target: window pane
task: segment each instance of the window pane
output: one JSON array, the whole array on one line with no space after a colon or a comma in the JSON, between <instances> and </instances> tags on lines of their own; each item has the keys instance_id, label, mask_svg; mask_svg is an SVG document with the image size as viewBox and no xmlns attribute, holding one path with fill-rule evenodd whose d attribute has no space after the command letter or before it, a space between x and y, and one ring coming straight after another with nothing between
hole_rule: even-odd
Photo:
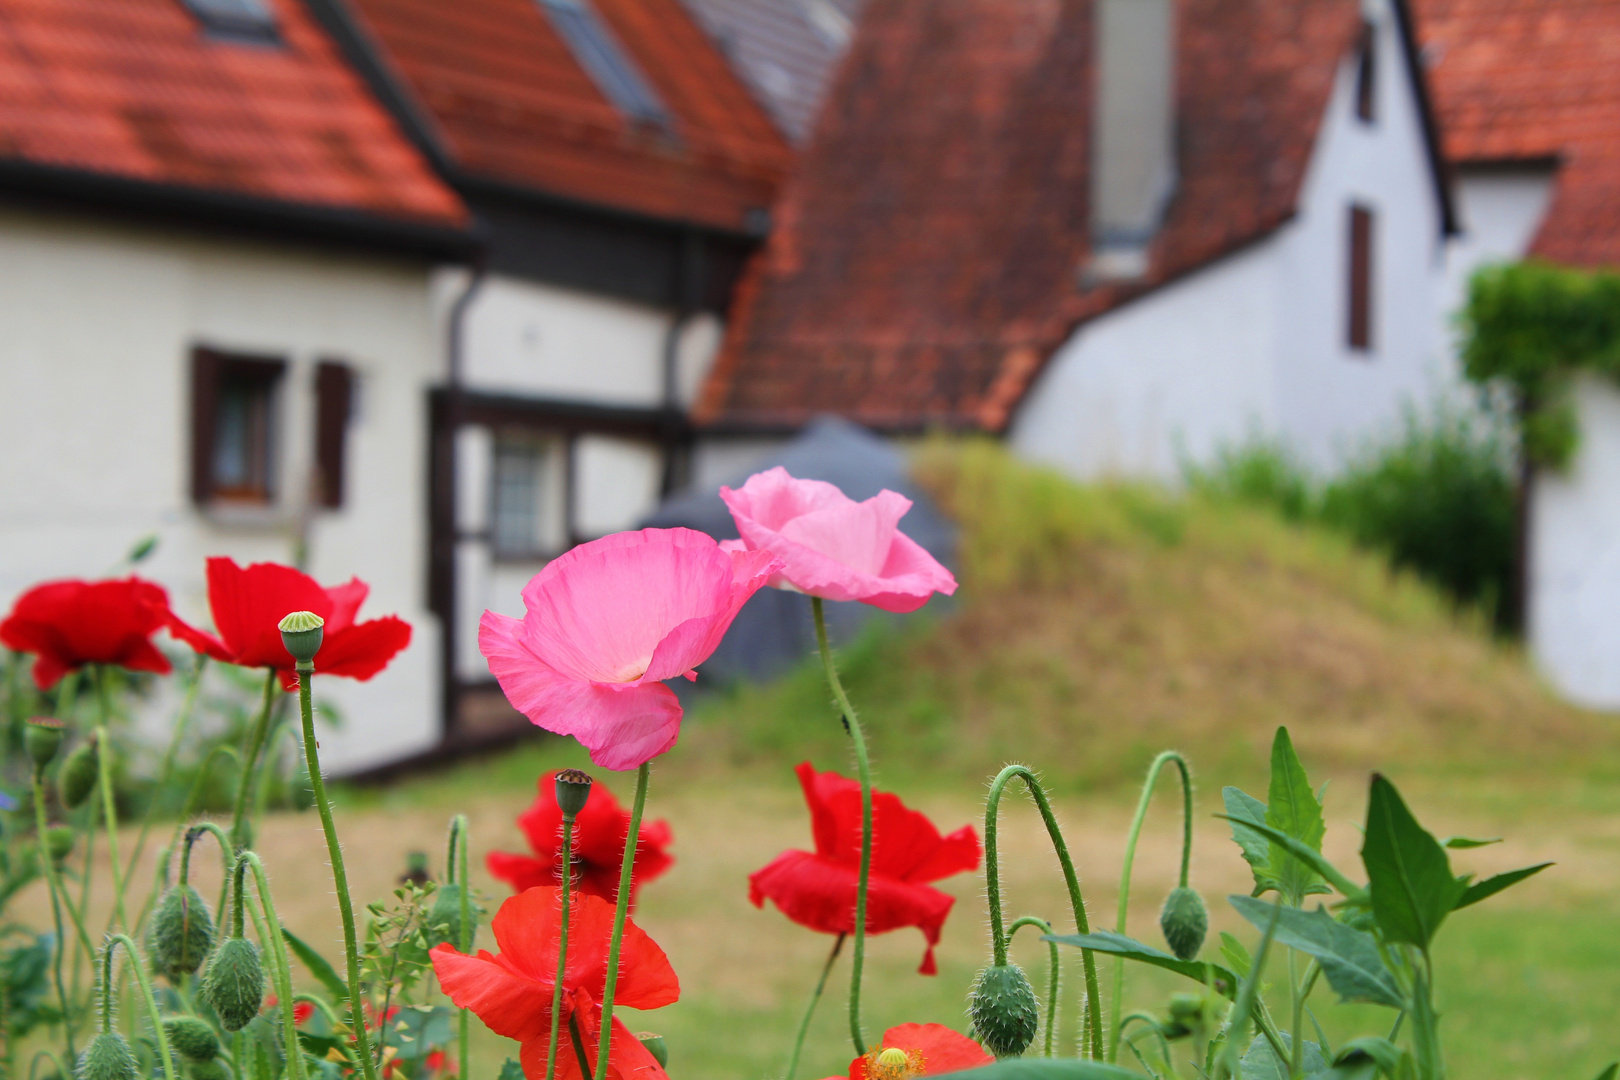
<instances>
[{"instance_id":1,"label":"window pane","mask_svg":"<svg viewBox=\"0 0 1620 1080\"><path fill-rule=\"evenodd\" d=\"M504 436L496 441L492 476L491 541L497 555L512 557L541 557L559 552L566 543L563 515L564 501L564 450L559 440Z\"/></svg>"},{"instance_id":2,"label":"window pane","mask_svg":"<svg viewBox=\"0 0 1620 1080\"><path fill-rule=\"evenodd\" d=\"M567 43L580 64L614 105L633 119L647 123L668 124L668 115L659 99L629 57L612 37L595 12L582 0L540 0L554 27Z\"/></svg>"},{"instance_id":3,"label":"window pane","mask_svg":"<svg viewBox=\"0 0 1620 1080\"><path fill-rule=\"evenodd\" d=\"M229 498L267 501L270 495L272 382L266 379L226 375L220 382L212 460L213 488L216 494Z\"/></svg>"}]
</instances>

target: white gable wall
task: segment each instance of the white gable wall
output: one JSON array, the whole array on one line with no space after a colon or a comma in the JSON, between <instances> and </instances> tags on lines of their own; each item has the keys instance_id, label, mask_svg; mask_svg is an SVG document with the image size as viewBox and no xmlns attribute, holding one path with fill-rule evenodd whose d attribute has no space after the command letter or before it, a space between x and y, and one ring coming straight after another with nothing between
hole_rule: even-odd
<instances>
[{"instance_id":1,"label":"white gable wall","mask_svg":"<svg viewBox=\"0 0 1620 1080\"><path fill-rule=\"evenodd\" d=\"M430 747L438 741L436 628L425 599L425 389L441 376L438 340L431 330L426 266L115 226L59 216L0 210L0 425L10 449L0 456L0 605L41 579L102 576L142 535L158 533L160 547L138 572L165 585L182 616L208 626L203 559L218 553L238 559L287 561L313 453L313 373L321 358L349 363L358 375L358 403L348 434L346 506L316 514L310 530L311 571L325 584L360 576L373 587L361 617L398 613L415 629L409 649L372 681L317 680L317 696L339 706L346 724L321 735L323 762L346 771ZM290 363L277 406L278 506L230 513L199 511L190 500L190 351L196 345L285 357Z\"/></svg>"}]
</instances>

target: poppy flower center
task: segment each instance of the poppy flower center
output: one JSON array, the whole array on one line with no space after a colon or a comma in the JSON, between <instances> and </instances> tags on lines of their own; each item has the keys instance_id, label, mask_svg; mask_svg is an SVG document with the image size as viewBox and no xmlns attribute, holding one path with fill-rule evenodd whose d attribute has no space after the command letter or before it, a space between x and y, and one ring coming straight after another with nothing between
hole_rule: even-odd
<instances>
[{"instance_id":1,"label":"poppy flower center","mask_svg":"<svg viewBox=\"0 0 1620 1080\"><path fill-rule=\"evenodd\" d=\"M617 683L626 683L633 682L640 678L649 669L652 659L651 653L620 666L610 671L607 678L602 681Z\"/></svg>"},{"instance_id":2,"label":"poppy flower center","mask_svg":"<svg viewBox=\"0 0 1620 1080\"><path fill-rule=\"evenodd\" d=\"M913 1050L909 1051L898 1047L887 1047L867 1054L867 1075L870 1080L912 1080L923 1075L923 1059L920 1052Z\"/></svg>"}]
</instances>

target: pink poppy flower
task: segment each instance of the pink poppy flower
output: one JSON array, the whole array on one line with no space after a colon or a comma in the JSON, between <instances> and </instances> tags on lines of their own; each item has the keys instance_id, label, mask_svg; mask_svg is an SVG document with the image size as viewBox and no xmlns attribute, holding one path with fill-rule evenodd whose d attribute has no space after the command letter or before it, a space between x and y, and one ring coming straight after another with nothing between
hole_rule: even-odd
<instances>
[{"instance_id":1,"label":"pink poppy flower","mask_svg":"<svg viewBox=\"0 0 1620 1080\"><path fill-rule=\"evenodd\" d=\"M902 613L920 609L935 591L950 596L958 586L953 575L923 548L896 528L913 504L908 498L887 489L857 504L831 483L793 478L781 466L754 475L737 491L723 486L719 493L731 512L742 539L721 544L728 550L764 550L776 554L785 566L769 583L833 601L861 601L891 612Z\"/></svg>"},{"instance_id":2,"label":"pink poppy flower","mask_svg":"<svg viewBox=\"0 0 1620 1080\"><path fill-rule=\"evenodd\" d=\"M743 605L782 564L769 552L725 552L708 535L688 529L649 529L616 534L579 546L549 563L522 591L526 613L521 620L486 611L480 623L479 647L509 701L539 727L579 739L599 767L628 770L669 749L677 739L682 710L675 695L662 681L680 676L696 679L695 667L709 658Z\"/></svg>"}]
</instances>

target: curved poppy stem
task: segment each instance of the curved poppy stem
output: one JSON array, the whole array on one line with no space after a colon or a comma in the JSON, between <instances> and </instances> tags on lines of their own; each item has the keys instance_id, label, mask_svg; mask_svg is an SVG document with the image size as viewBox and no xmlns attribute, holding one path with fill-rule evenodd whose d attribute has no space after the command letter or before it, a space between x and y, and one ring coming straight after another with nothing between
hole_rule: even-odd
<instances>
[{"instance_id":1,"label":"curved poppy stem","mask_svg":"<svg viewBox=\"0 0 1620 1080\"><path fill-rule=\"evenodd\" d=\"M602 1017L595 1080L606 1080L609 1061L614 1002L619 971L619 958L632 887L634 861L639 843L639 834L650 776L650 762L643 762L638 769L631 815L626 836L622 860L614 922L609 951L602 1005Z\"/></svg>"},{"instance_id":2,"label":"curved poppy stem","mask_svg":"<svg viewBox=\"0 0 1620 1080\"><path fill-rule=\"evenodd\" d=\"M140 955L133 940L125 934L117 933L109 936L103 949L100 1015L100 1032L105 1033L111 1030L112 1014L116 995L111 977L114 948L121 943L129 957L128 969L133 973L143 997L144 1004L154 1031L154 1038L158 1046L165 1080L178 1080L167 1037L157 1005L150 981L141 962Z\"/></svg>"},{"instance_id":3,"label":"curved poppy stem","mask_svg":"<svg viewBox=\"0 0 1620 1080\"><path fill-rule=\"evenodd\" d=\"M812 1018L823 993L831 971L847 935L840 932L836 937L798 1029L793 1049L786 1069L785 1080L793 1080Z\"/></svg>"},{"instance_id":4,"label":"curved poppy stem","mask_svg":"<svg viewBox=\"0 0 1620 1080\"><path fill-rule=\"evenodd\" d=\"M118 824L111 772L112 746L108 730L111 717L111 711L107 687L107 674L105 665L97 665L95 679L100 711L100 723L96 729L98 745L98 785L100 789L110 857L110 868L115 904L114 921L108 926L128 926L124 892L124 878L121 865L117 839Z\"/></svg>"},{"instance_id":5,"label":"curved poppy stem","mask_svg":"<svg viewBox=\"0 0 1620 1080\"><path fill-rule=\"evenodd\" d=\"M318 749L314 725L310 686L315 667L311 661L298 661L296 665L304 748L314 801L320 817L328 849L343 929L351 1025L356 1045L356 1052L365 1080L376 1080L376 1072L369 1046L369 1036L365 1024L354 913L342 854L318 757Z\"/></svg>"},{"instance_id":6,"label":"curved poppy stem","mask_svg":"<svg viewBox=\"0 0 1620 1080\"><path fill-rule=\"evenodd\" d=\"M62 912L66 896L57 865L49 849L45 794L43 782L44 766L36 765L33 770L32 791L35 811L37 842L40 862L50 890L54 926L56 937L53 950L53 963L54 979L61 1008L69 1057L76 1059L72 1014L63 977L64 942ZM67 903L79 944L91 955L95 953L78 912Z\"/></svg>"},{"instance_id":7,"label":"curved poppy stem","mask_svg":"<svg viewBox=\"0 0 1620 1080\"><path fill-rule=\"evenodd\" d=\"M460 934L457 946L462 953L471 954L473 933L468 864L469 828L466 816L458 814L452 819L450 840L452 856L447 859L446 872L459 887ZM469 1009L459 1009L458 1041L459 1075L465 1077L470 1075L470 1046Z\"/></svg>"},{"instance_id":8,"label":"curved poppy stem","mask_svg":"<svg viewBox=\"0 0 1620 1080\"><path fill-rule=\"evenodd\" d=\"M250 910L265 954L272 958L271 975L276 982L277 994L281 1009L285 1055L291 1062L292 1080L306 1080L307 1074L302 1050L297 1037L295 1001L292 988L290 960L264 866L258 855L252 851L242 851L237 859L238 867L246 866L252 871L257 892L259 910ZM239 896L239 905L245 903L245 896Z\"/></svg>"},{"instance_id":9,"label":"curved poppy stem","mask_svg":"<svg viewBox=\"0 0 1620 1080\"><path fill-rule=\"evenodd\" d=\"M552 1004L550 1042L548 1047L545 1080L553 1080L555 1075L568 946L571 899L571 855L575 817L564 812L561 875L561 910L558 957Z\"/></svg>"},{"instance_id":10,"label":"curved poppy stem","mask_svg":"<svg viewBox=\"0 0 1620 1080\"><path fill-rule=\"evenodd\" d=\"M146 844L159 802L158 794L166 788L172 778L179 750L196 706L204 673L209 659L205 654L198 653L193 673L175 723L160 771L153 797L148 803L131 857L126 865L126 877L132 879ZM144 920L145 908L135 921L138 927Z\"/></svg>"},{"instance_id":11,"label":"curved poppy stem","mask_svg":"<svg viewBox=\"0 0 1620 1080\"><path fill-rule=\"evenodd\" d=\"M1060 985L1060 954L1056 942L1048 942L1049 948L1048 1006L1043 1051L1043 1056L1050 1058L1054 1056L1054 1043L1057 1023L1058 1001ZM1050 924L1045 920L1035 916L1024 916L1015 920L1007 929L1007 938L1009 946L1013 937L1020 928L1027 926L1039 928L1044 936L1053 933Z\"/></svg>"},{"instance_id":12,"label":"curved poppy stem","mask_svg":"<svg viewBox=\"0 0 1620 1080\"><path fill-rule=\"evenodd\" d=\"M1062 868L1077 929L1080 934L1091 933L1078 875L1047 795L1033 772L1022 765L1008 765L993 779L987 800L985 828L986 881L995 964L1005 964L1007 943L1000 897L997 827L1000 798L1007 784L1014 778L1021 779L1037 805ZM1094 954L1091 949L1081 949L1086 991L1087 1033L1092 1060L1102 1060L1104 1053L1100 999Z\"/></svg>"},{"instance_id":13,"label":"curved poppy stem","mask_svg":"<svg viewBox=\"0 0 1620 1080\"><path fill-rule=\"evenodd\" d=\"M1173 750L1165 750L1158 755L1149 767L1128 836L1122 872L1115 932L1122 936L1126 934L1127 919L1134 858L1147 811L1159 777L1165 765L1173 762L1179 770L1183 795L1183 836L1179 883L1182 888L1188 885L1193 823L1193 791L1189 766L1182 754ZM1124 976L1124 957L1116 957L1113 965L1114 971L1111 1014L1117 1018L1121 1017ZM1116 1019L1114 1033L1109 1043L1108 1062L1116 1061L1124 1020Z\"/></svg>"},{"instance_id":14,"label":"curved poppy stem","mask_svg":"<svg viewBox=\"0 0 1620 1080\"><path fill-rule=\"evenodd\" d=\"M274 694L277 678L276 671L272 668L266 671L261 709L251 731L239 778L233 811L231 831L232 846L236 851L250 846L251 838L247 835L249 807L256 778L255 766L265 743L274 702Z\"/></svg>"},{"instance_id":15,"label":"curved poppy stem","mask_svg":"<svg viewBox=\"0 0 1620 1080\"><path fill-rule=\"evenodd\" d=\"M863 730L839 678L833 659L826 629L822 598L812 596L811 603L818 648L827 680L841 711L854 748L861 791L862 823L861 848L853 929L852 969L849 1002L849 1021L852 1041L858 1056L867 1052L861 1021L861 995L866 929L866 920L873 837L873 804L869 757Z\"/></svg>"}]
</instances>

